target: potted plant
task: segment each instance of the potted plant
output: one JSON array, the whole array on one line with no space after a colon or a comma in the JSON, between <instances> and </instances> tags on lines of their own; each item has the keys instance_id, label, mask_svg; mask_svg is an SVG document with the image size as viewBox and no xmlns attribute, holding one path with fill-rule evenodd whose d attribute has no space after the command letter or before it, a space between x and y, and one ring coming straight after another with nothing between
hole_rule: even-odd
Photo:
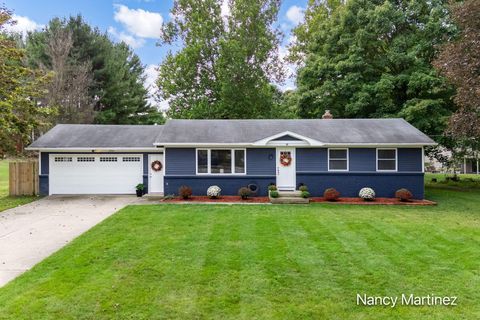
<instances>
[{"instance_id":1,"label":"potted plant","mask_svg":"<svg viewBox=\"0 0 480 320\"><path fill-rule=\"evenodd\" d=\"M136 189L136 193L137 197L142 197L144 193L145 187L145 185L141 183L139 184L137 184Z\"/></svg>"}]
</instances>

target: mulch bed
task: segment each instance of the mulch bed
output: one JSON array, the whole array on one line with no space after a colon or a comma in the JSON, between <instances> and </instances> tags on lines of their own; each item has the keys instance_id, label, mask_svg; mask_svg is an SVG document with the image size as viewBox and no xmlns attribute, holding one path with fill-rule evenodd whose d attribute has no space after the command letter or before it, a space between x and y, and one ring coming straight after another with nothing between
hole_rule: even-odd
<instances>
[{"instance_id":1,"label":"mulch bed","mask_svg":"<svg viewBox=\"0 0 480 320\"><path fill-rule=\"evenodd\" d=\"M407 202L403 202L395 198L377 198L373 201L366 201L362 199L358 198L340 198L336 201L332 202L331 201L327 201L322 197L312 197L309 202L321 203L344 204L370 205L418 205L422 206L429 205L435 205L438 203L428 200L411 200Z\"/></svg>"},{"instance_id":2,"label":"mulch bed","mask_svg":"<svg viewBox=\"0 0 480 320\"><path fill-rule=\"evenodd\" d=\"M171 199L165 199L161 201L166 202L194 202L217 203L269 203L269 197L252 197L246 200L242 200L239 196L222 196L217 199L211 199L206 196L193 196L190 198L185 200L185 199L178 197Z\"/></svg>"},{"instance_id":3,"label":"mulch bed","mask_svg":"<svg viewBox=\"0 0 480 320\"><path fill-rule=\"evenodd\" d=\"M376 198L375 201L366 201L359 198L341 198L337 201L333 202L326 201L323 197L312 197L309 202L316 203L348 204L369 205L418 205L422 206L429 205L436 205L435 202L427 200L412 200L408 202L402 202L395 198ZM186 200L182 198L178 197L162 200L162 202L175 203L246 203L268 203L270 202L268 197L253 197L243 201L239 196L222 196L218 199L211 199L206 196L193 196Z\"/></svg>"}]
</instances>

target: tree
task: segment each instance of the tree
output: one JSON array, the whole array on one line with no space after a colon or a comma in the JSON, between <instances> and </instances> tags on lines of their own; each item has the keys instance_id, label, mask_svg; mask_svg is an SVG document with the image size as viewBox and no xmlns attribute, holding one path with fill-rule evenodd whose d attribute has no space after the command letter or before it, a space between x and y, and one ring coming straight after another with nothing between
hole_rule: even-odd
<instances>
[{"instance_id":1,"label":"tree","mask_svg":"<svg viewBox=\"0 0 480 320\"><path fill-rule=\"evenodd\" d=\"M134 124L160 123L164 121L162 114L155 108L147 104L148 92L143 86L145 79L143 75L144 67L137 56L124 44L115 44L104 34L97 29L90 27L79 14L78 16L65 19L53 18L44 31L29 33L26 46L30 63L33 67L40 67L56 72L56 89L60 89L53 98L60 107L58 122L74 123L79 122L85 123Z\"/></svg>"},{"instance_id":2,"label":"tree","mask_svg":"<svg viewBox=\"0 0 480 320\"><path fill-rule=\"evenodd\" d=\"M32 133L38 128L47 124L47 120L54 110L46 106L40 105L36 102L47 94L46 88L51 78L51 74L47 74L37 69L32 69L27 66L25 56L25 51L17 46L17 42L5 33L3 29L5 25L14 23L11 19L11 12L2 7L0 10L0 115L0 154L14 154L23 151L23 146L29 142Z\"/></svg>"},{"instance_id":3,"label":"tree","mask_svg":"<svg viewBox=\"0 0 480 320\"><path fill-rule=\"evenodd\" d=\"M480 150L480 4L478 0L467 0L460 3L452 3L452 13L454 21L459 29L459 33L457 37L452 37L449 42L445 43L442 47L439 56L434 62L434 66L454 84L457 90L455 97L455 101L458 106L457 110L450 119L447 134L452 136L458 143L461 146L472 151L476 151Z\"/></svg>"},{"instance_id":4,"label":"tree","mask_svg":"<svg viewBox=\"0 0 480 320\"><path fill-rule=\"evenodd\" d=\"M183 42L183 48L175 54L171 52L160 66L158 82L159 96L170 104L169 115L175 118L267 118L272 116L272 108L275 93L270 84L272 80L280 81L284 78L283 69L278 57L279 31L272 27L277 17L280 1L276 0L228 0L230 14L222 16L221 7L223 1L209 0L200 2L192 0L176 0L171 13L174 19L164 27L162 42L171 44L179 39Z\"/></svg>"},{"instance_id":5,"label":"tree","mask_svg":"<svg viewBox=\"0 0 480 320\"><path fill-rule=\"evenodd\" d=\"M47 104L56 106L58 110L58 114L56 121L60 123L92 123L94 118L94 101L88 92L93 83L93 76L90 61L82 62L72 62L69 56L73 46L72 31L64 28L57 28L52 30L48 35L47 44L45 52L51 63L51 69L55 74L54 79L49 87L49 94L45 99Z\"/></svg>"},{"instance_id":6,"label":"tree","mask_svg":"<svg viewBox=\"0 0 480 320\"><path fill-rule=\"evenodd\" d=\"M144 68L139 59L126 44L122 43L113 46L105 62L105 66L103 70L104 79L100 94L100 108L96 120L97 123L111 124L148 124L163 123L164 119L161 113L147 103L148 94L143 84L145 83Z\"/></svg>"},{"instance_id":7,"label":"tree","mask_svg":"<svg viewBox=\"0 0 480 320\"><path fill-rule=\"evenodd\" d=\"M298 72L298 100L299 116L307 118L318 118L329 108L336 117L361 118L402 117L429 135L440 135L444 130L446 122L454 107L452 100L453 88L446 83L445 79L437 74L431 63L436 53L435 49L446 37L454 32L443 0L424 1L420 0L407 1L381 0L352 0L336 6L334 10L327 8L323 10L317 9L318 17L313 17L315 31L309 27L302 46L305 64Z\"/></svg>"}]
</instances>

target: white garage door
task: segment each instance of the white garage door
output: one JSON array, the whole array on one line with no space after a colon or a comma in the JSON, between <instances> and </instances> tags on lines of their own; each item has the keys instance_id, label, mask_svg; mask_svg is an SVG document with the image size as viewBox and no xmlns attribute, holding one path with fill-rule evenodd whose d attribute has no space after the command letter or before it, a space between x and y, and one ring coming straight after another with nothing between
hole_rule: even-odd
<instances>
[{"instance_id":1,"label":"white garage door","mask_svg":"<svg viewBox=\"0 0 480 320\"><path fill-rule=\"evenodd\" d=\"M143 157L139 154L116 155L108 154L97 154L93 155L89 154L76 155L62 154L51 154L49 158L49 194L131 194L135 193L135 186L143 181Z\"/></svg>"}]
</instances>

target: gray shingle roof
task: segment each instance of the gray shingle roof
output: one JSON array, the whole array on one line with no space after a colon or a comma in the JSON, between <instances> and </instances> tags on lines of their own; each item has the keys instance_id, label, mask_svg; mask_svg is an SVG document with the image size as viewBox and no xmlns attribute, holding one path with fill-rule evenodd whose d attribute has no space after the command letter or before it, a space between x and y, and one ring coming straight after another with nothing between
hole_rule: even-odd
<instances>
[{"instance_id":1,"label":"gray shingle roof","mask_svg":"<svg viewBox=\"0 0 480 320\"><path fill-rule=\"evenodd\" d=\"M299 119L295 120L169 120L164 126L164 131L157 137L156 144L195 143L244 143L248 144L283 132L288 131L328 144L433 144L434 141L404 120L400 119L315 119L308 120Z\"/></svg>"},{"instance_id":2,"label":"gray shingle roof","mask_svg":"<svg viewBox=\"0 0 480 320\"><path fill-rule=\"evenodd\" d=\"M28 148L94 148L119 147L134 148L153 147L156 137L161 133L163 126L157 125L95 125L73 124L59 124L31 144Z\"/></svg>"},{"instance_id":3,"label":"gray shingle roof","mask_svg":"<svg viewBox=\"0 0 480 320\"><path fill-rule=\"evenodd\" d=\"M43 148L141 148L170 144L249 144L288 131L327 144L404 144L427 145L435 142L403 119L313 119L311 120L168 120L165 125L95 125L61 124L56 126L30 145L30 149Z\"/></svg>"}]
</instances>

